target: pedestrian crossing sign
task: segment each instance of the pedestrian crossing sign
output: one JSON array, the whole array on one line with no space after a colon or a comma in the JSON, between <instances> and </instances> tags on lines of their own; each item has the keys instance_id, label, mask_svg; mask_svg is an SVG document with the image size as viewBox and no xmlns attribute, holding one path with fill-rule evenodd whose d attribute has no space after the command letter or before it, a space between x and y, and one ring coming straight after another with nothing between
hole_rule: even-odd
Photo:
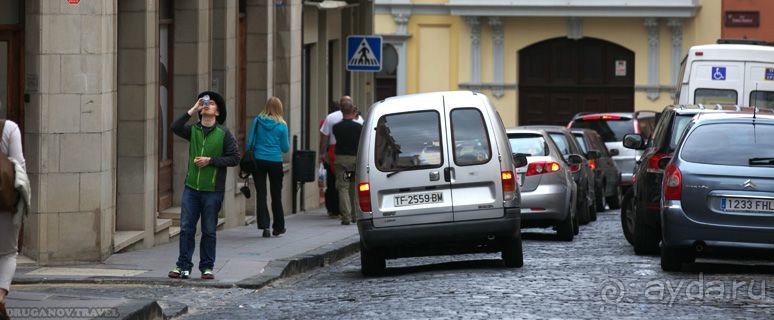
<instances>
[{"instance_id":1,"label":"pedestrian crossing sign","mask_svg":"<svg viewBox=\"0 0 774 320\"><path fill-rule=\"evenodd\" d=\"M351 71L377 72L381 71L382 65L382 36L349 36L347 39L347 59L346 70Z\"/></svg>"}]
</instances>

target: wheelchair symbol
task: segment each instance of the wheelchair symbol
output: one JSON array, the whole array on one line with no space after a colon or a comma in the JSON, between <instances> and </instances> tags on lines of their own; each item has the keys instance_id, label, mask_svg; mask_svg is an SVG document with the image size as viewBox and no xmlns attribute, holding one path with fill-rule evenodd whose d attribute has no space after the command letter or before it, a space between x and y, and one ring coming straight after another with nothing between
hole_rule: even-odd
<instances>
[{"instance_id":1,"label":"wheelchair symbol","mask_svg":"<svg viewBox=\"0 0 774 320\"><path fill-rule=\"evenodd\" d=\"M715 80L725 80L726 78L726 68L724 67L713 67L712 70L712 79Z\"/></svg>"}]
</instances>

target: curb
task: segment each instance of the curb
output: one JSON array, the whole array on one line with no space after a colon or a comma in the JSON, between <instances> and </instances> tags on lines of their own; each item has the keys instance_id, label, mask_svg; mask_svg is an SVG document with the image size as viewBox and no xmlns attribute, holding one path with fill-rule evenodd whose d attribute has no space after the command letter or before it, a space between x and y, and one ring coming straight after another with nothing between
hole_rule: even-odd
<instances>
[{"instance_id":1,"label":"curb","mask_svg":"<svg viewBox=\"0 0 774 320\"><path fill-rule=\"evenodd\" d=\"M245 289L259 289L271 284L279 280L290 277L318 268L325 266L345 258L359 251L359 235L354 235L347 238L289 258L276 260L269 263L260 275L242 280L236 283L234 286Z\"/></svg>"}]
</instances>

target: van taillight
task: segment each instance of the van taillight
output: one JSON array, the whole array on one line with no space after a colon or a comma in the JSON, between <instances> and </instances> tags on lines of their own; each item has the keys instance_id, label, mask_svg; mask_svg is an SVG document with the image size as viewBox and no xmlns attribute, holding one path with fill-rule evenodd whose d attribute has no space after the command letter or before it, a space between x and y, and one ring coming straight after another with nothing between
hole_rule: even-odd
<instances>
[{"instance_id":1,"label":"van taillight","mask_svg":"<svg viewBox=\"0 0 774 320\"><path fill-rule=\"evenodd\" d=\"M663 173L664 171L663 169L659 168L658 164L660 160L666 157L670 157L672 155L668 153L656 153L649 159L648 164L646 171L650 173Z\"/></svg>"},{"instance_id":2,"label":"van taillight","mask_svg":"<svg viewBox=\"0 0 774 320\"><path fill-rule=\"evenodd\" d=\"M372 212L371 204L370 189L370 184L367 182L358 184L358 193L359 205L362 212Z\"/></svg>"},{"instance_id":3,"label":"van taillight","mask_svg":"<svg viewBox=\"0 0 774 320\"><path fill-rule=\"evenodd\" d=\"M529 164L526 174L526 176L530 176L559 171L561 167L558 163L554 162L534 162Z\"/></svg>"},{"instance_id":4,"label":"van taillight","mask_svg":"<svg viewBox=\"0 0 774 320\"><path fill-rule=\"evenodd\" d=\"M502 171L501 173L501 177L503 189L504 192L511 192L515 191L515 178L512 171Z\"/></svg>"},{"instance_id":5,"label":"van taillight","mask_svg":"<svg viewBox=\"0 0 774 320\"><path fill-rule=\"evenodd\" d=\"M663 182L663 195L665 200L681 200L682 182L682 176L680 171L675 164L669 164L666 169L666 174L665 178Z\"/></svg>"}]
</instances>

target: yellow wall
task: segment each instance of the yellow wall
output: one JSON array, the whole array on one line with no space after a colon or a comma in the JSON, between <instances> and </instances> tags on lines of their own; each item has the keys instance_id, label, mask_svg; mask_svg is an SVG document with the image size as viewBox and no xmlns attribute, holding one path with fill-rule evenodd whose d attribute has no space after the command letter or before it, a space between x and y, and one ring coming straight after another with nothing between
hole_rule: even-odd
<instances>
[{"instance_id":1,"label":"yellow wall","mask_svg":"<svg viewBox=\"0 0 774 320\"><path fill-rule=\"evenodd\" d=\"M407 43L407 93L458 89L458 83L471 83L470 42L470 29L461 16L411 15L407 29L411 36ZM566 37L567 31L566 17L520 17L516 18L502 18L505 35L504 52L504 83L518 85L518 51L537 42L558 37ZM635 85L648 85L648 53L647 30L644 25L644 18L583 18L583 36L606 40L622 46L634 52L635 74ZM693 45L715 42L721 35L721 2L717 0L699 0L701 7L696 17L683 20L683 54ZM659 19L660 26L659 69L659 85L672 86L671 55L671 29L667 24L667 19ZM487 83L493 82L492 33L488 19L481 17L481 81ZM506 89L503 98L495 98L490 90L483 90L485 94L489 95L500 113L506 126L511 127L518 123L518 96L515 89ZM645 91L635 91L635 110L661 110L664 106L673 103L669 92L662 92L656 101L649 100ZM387 34L395 32L396 28L391 15L377 15L375 19L375 29L377 33ZM413 2L438 3L446 0L415 0Z\"/></svg>"},{"instance_id":2,"label":"yellow wall","mask_svg":"<svg viewBox=\"0 0 774 320\"><path fill-rule=\"evenodd\" d=\"M409 22L408 31L412 36L407 43L407 93L425 92L431 87L433 91L444 90L457 90L459 81L458 72L459 61L458 57L459 47L460 17L449 16L413 15ZM428 68L428 66L438 66L437 69ZM437 61L432 62L434 56ZM439 62L443 62L444 69Z\"/></svg>"}]
</instances>

